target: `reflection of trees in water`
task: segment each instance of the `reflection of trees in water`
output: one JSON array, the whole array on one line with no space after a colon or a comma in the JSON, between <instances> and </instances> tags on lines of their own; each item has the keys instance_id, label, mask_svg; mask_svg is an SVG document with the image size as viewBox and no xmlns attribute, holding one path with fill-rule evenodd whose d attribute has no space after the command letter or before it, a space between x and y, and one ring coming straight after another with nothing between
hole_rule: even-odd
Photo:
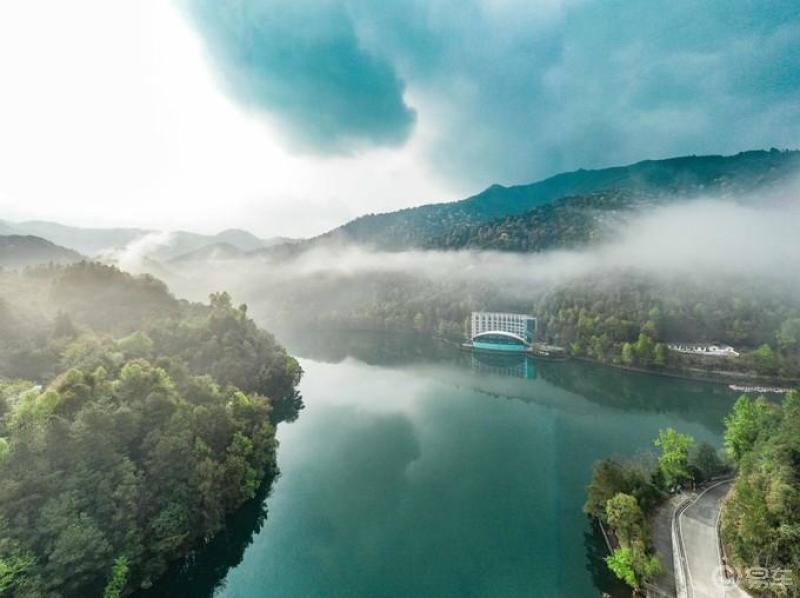
<instances>
[{"instance_id":1,"label":"reflection of trees in water","mask_svg":"<svg viewBox=\"0 0 800 598\"><path fill-rule=\"evenodd\" d=\"M263 526L267 518L267 506L266 499L275 480L265 480L254 498L243 506L227 520L223 529L205 546L194 551L182 561L173 565L151 590L138 592L138 598L195 598L210 597L221 587L229 571L241 562L245 551Z\"/></svg>"},{"instance_id":2,"label":"reflection of trees in water","mask_svg":"<svg viewBox=\"0 0 800 598\"><path fill-rule=\"evenodd\" d=\"M301 395L296 389L290 396L280 399L272 401L272 410L270 417L272 423L276 425L282 422L294 422L298 417L300 412L305 406Z\"/></svg>"},{"instance_id":3,"label":"reflection of trees in water","mask_svg":"<svg viewBox=\"0 0 800 598\"><path fill-rule=\"evenodd\" d=\"M290 331L280 335L281 341L287 345L291 353L303 358L307 358L327 363L338 363L350 357L371 365L398 366L416 363L446 362L458 357L458 346L451 342L444 342L434 339L428 335L413 332L405 333L390 332L318 330L310 331Z\"/></svg>"},{"instance_id":4,"label":"reflection of trees in water","mask_svg":"<svg viewBox=\"0 0 800 598\"><path fill-rule=\"evenodd\" d=\"M736 395L723 385L706 382L665 377L647 373L632 372L597 364L574 362L537 362L537 371L541 378L563 389L582 396L595 403L620 408L631 408L646 411L661 411L682 414L685 419L699 422L714 430L721 430L726 416Z\"/></svg>"},{"instance_id":5,"label":"reflection of trees in water","mask_svg":"<svg viewBox=\"0 0 800 598\"><path fill-rule=\"evenodd\" d=\"M152 589L136 594L142 598L189 598L210 597L221 586L229 571L241 562L246 549L264 525L267 517L267 505L266 500L277 476L264 480L255 496L227 519L225 525L208 544L193 551L183 560L173 564ZM301 395L295 391L292 396L274 403L271 418L274 423L295 421L304 407Z\"/></svg>"},{"instance_id":6,"label":"reflection of trees in water","mask_svg":"<svg viewBox=\"0 0 800 598\"><path fill-rule=\"evenodd\" d=\"M608 551L597 524L592 522L589 529L583 535L586 558L585 568L590 574L594 587L613 596L630 596L630 589L613 575L606 564L604 559L607 555Z\"/></svg>"},{"instance_id":7,"label":"reflection of trees in water","mask_svg":"<svg viewBox=\"0 0 800 598\"><path fill-rule=\"evenodd\" d=\"M457 345L443 343L421 335L401 335L381 333L310 333L298 342L289 342L291 352L319 361L336 363L350 356L366 363L395 368L422 365L427 367L414 367L409 371L448 382L531 402L550 401L561 403L571 397L548 388L549 384L599 404L617 409L681 413L686 420L701 422L711 429L720 429L722 418L727 412L733 395L722 386L623 371L582 362L553 362L530 359L524 356L474 353L460 351ZM175 566L149 592L140 594L141 598L184 597L209 597L220 588L231 569L241 562L245 551L262 528L268 515L266 502L271 486L269 481L262 486L257 497L229 519L224 529L206 546ZM584 533L585 565L596 587L615 596L628 595L609 572L603 560L606 551L602 540L588 528ZM302 402L297 397L276 408L273 417L284 421L296 418ZM518 375L526 363L536 370L532 376ZM363 438L353 437L357 451L363 452ZM585 402L579 401L578 406L585 410Z\"/></svg>"},{"instance_id":8,"label":"reflection of trees in water","mask_svg":"<svg viewBox=\"0 0 800 598\"><path fill-rule=\"evenodd\" d=\"M396 367L420 364L449 366L458 369L472 370L481 375L481 390L494 393L492 379L506 378L541 379L559 388L581 396L596 404L618 408L679 413L687 420L701 423L714 430L721 430L723 420L736 396L723 385L628 371L588 362L533 360L521 355L511 355L465 352L456 344L439 341L425 335L410 333L318 331L288 334L282 340L299 356L336 364L350 356L367 364ZM525 384L512 388L497 383L496 394L511 394L522 400L537 400L537 386Z\"/></svg>"}]
</instances>

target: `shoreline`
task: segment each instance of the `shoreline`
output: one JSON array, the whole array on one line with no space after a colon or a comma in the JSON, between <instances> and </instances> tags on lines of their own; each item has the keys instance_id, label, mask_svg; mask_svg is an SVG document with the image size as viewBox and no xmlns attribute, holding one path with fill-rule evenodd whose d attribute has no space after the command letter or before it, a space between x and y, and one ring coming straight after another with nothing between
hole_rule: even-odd
<instances>
[{"instance_id":1,"label":"shoreline","mask_svg":"<svg viewBox=\"0 0 800 598\"><path fill-rule=\"evenodd\" d=\"M768 378L750 375L746 373L697 370L677 370L645 368L604 362L586 357L571 356L570 359L626 371L643 373L686 380L718 384L760 387L795 386L800 385L800 379ZM792 388L786 388L781 390L788 391ZM742 389L742 393L749 392ZM770 391L761 391L762 394Z\"/></svg>"},{"instance_id":2,"label":"shoreline","mask_svg":"<svg viewBox=\"0 0 800 598\"><path fill-rule=\"evenodd\" d=\"M550 362L561 362L574 360L630 372L647 374L678 379L723 385L735 385L759 387L790 387L785 390L800 386L800 378L784 378L764 377L743 372L711 371L692 369L682 370L660 369L632 366L606 362L587 357L568 355L556 358L550 358L521 352L519 353L508 353L504 355L522 355L535 361ZM367 326L335 327L325 328L330 332L377 334L413 336L421 336L457 349L462 350L464 339L438 335L431 331L425 331L405 329L393 329L374 328Z\"/></svg>"},{"instance_id":3,"label":"shoreline","mask_svg":"<svg viewBox=\"0 0 800 598\"><path fill-rule=\"evenodd\" d=\"M685 370L659 369L624 365L597 360L592 358L567 354L556 358L552 357L540 356L530 352L519 353L530 359L550 362L574 360L630 372L640 373L685 380L731 386L739 386L754 387L753 390L728 388L734 392L761 394L777 392L781 394L791 391L793 386L800 386L800 379L792 378L771 378L740 372L711 371L692 369ZM454 346L464 350L463 343L450 338L433 335L426 335L435 341Z\"/></svg>"}]
</instances>

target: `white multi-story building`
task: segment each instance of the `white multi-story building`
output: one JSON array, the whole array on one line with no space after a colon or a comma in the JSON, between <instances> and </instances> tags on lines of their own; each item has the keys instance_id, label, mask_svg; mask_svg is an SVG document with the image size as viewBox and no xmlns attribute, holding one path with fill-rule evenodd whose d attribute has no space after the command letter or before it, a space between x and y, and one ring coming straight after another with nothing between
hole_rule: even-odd
<instances>
[{"instance_id":1,"label":"white multi-story building","mask_svg":"<svg viewBox=\"0 0 800 598\"><path fill-rule=\"evenodd\" d=\"M722 344L690 343L671 343L667 345L670 350L681 353L709 356L727 356L738 357L739 353L732 347L728 345Z\"/></svg>"},{"instance_id":2,"label":"white multi-story building","mask_svg":"<svg viewBox=\"0 0 800 598\"><path fill-rule=\"evenodd\" d=\"M473 340L480 335L485 335L489 333L500 333L514 336L527 344L532 343L536 326L536 318L530 315L524 314L492 312L473 312L471 318L471 336Z\"/></svg>"}]
</instances>

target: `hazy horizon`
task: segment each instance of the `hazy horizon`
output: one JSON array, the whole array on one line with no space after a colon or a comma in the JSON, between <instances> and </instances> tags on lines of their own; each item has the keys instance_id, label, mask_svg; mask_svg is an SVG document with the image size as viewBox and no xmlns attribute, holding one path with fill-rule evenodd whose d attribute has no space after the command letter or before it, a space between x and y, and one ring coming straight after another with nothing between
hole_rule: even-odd
<instances>
[{"instance_id":1,"label":"hazy horizon","mask_svg":"<svg viewBox=\"0 0 800 598\"><path fill-rule=\"evenodd\" d=\"M656 20L634 2L540 2L471 0L455 11L449 0L392 5L361 0L285 1L245 0L222 4L193 0L144 0L132 6L93 0L70 3L37 0L0 6L0 75L5 90L0 113L0 218L15 221L35 219L86 227L131 227L211 233L238 227L262 236L310 237L358 216L467 197L493 184L518 185L579 168L590 169L690 154L732 154L749 149L796 146L800 133L800 112L794 99L800 85L796 53L800 32L791 25L799 10L793 2L777 2L767 11L745 4L676 2L664 7Z\"/></svg>"}]
</instances>

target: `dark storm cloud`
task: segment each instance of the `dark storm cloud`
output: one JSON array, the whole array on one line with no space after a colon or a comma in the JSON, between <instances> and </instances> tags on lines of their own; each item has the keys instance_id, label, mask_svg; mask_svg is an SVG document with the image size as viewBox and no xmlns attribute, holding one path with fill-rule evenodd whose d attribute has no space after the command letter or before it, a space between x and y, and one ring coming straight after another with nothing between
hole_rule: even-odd
<instances>
[{"instance_id":1,"label":"dark storm cloud","mask_svg":"<svg viewBox=\"0 0 800 598\"><path fill-rule=\"evenodd\" d=\"M794 0L764 2L675 0L668 2L577 0L531 2L527 0L235 0L186 0L216 61L237 96L276 115L294 136L324 152L354 141L363 144L395 144L408 137L415 115L404 99L404 91L429 131L423 149L439 170L470 184L526 181L565 169L600 166L679 154L729 153L748 148L797 145L800 133L800 5Z\"/></svg>"},{"instance_id":2,"label":"dark storm cloud","mask_svg":"<svg viewBox=\"0 0 800 598\"><path fill-rule=\"evenodd\" d=\"M414 112L403 101L403 86L390 63L361 47L346 7L342 2L303 0L272 1L266 0L186 0L186 8L203 35L211 55L218 63L220 72L231 93L250 107L273 112L295 140L305 147L326 152L346 151L363 144L398 144L406 139L414 121Z\"/></svg>"}]
</instances>

